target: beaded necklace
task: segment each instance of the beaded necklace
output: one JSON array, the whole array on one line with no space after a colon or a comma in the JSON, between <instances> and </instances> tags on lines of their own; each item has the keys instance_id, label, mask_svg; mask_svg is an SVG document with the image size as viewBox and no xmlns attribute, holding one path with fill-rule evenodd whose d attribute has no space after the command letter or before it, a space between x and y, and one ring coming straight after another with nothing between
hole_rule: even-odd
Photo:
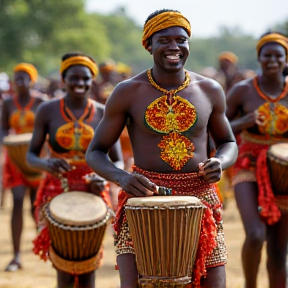
<instances>
[{"instance_id":1,"label":"beaded necklace","mask_svg":"<svg viewBox=\"0 0 288 288\"><path fill-rule=\"evenodd\" d=\"M184 81L177 89L171 90L167 90L159 86L153 79L151 69L150 69L148 70L147 71L147 76L150 83L157 89L162 92L169 97L168 100L170 102L172 101L172 97L176 95L176 93L188 87L191 82L191 78L188 72L189 71L185 71L185 77Z\"/></svg>"},{"instance_id":2,"label":"beaded necklace","mask_svg":"<svg viewBox=\"0 0 288 288\"><path fill-rule=\"evenodd\" d=\"M258 126L259 131L263 134L273 136L282 135L288 131L288 109L283 105L278 102L285 97L288 93L288 78L285 79L285 85L282 92L276 98L272 98L262 92L259 86L259 76L256 76L253 80L253 85L259 96L266 101L266 102L259 107L258 110L264 120L262 125Z\"/></svg>"},{"instance_id":3,"label":"beaded necklace","mask_svg":"<svg viewBox=\"0 0 288 288\"><path fill-rule=\"evenodd\" d=\"M178 95L176 93L188 87L191 82L191 79L188 71L185 71L185 80L177 89L169 90L169 91L159 86L152 78L151 69L147 71L147 77L152 86L164 94L152 102L145 111L144 120L147 127L161 134L165 134L158 145L160 149L160 158L171 166L175 170L181 170L182 168L190 158L195 157L193 152L195 149L194 144L186 137L180 133L184 132L194 125L197 119L197 113L195 108L192 103Z\"/></svg>"},{"instance_id":4,"label":"beaded necklace","mask_svg":"<svg viewBox=\"0 0 288 288\"><path fill-rule=\"evenodd\" d=\"M256 76L253 80L253 84L257 92L260 96L260 97L269 102L274 103L275 103L282 99L287 95L288 91L288 77L286 77L285 81L285 85L283 90L279 96L275 98L272 98L262 92L258 83L260 76Z\"/></svg>"},{"instance_id":5,"label":"beaded necklace","mask_svg":"<svg viewBox=\"0 0 288 288\"><path fill-rule=\"evenodd\" d=\"M31 110L30 110L33 105L35 101L35 97L30 97L30 99L26 106L22 107L20 103L18 102L18 98L16 95L13 99L14 104L17 110L13 112L9 119L10 125L16 132L17 134L20 133L29 133L33 131L34 124L35 118L35 113Z\"/></svg>"},{"instance_id":6,"label":"beaded necklace","mask_svg":"<svg viewBox=\"0 0 288 288\"><path fill-rule=\"evenodd\" d=\"M55 138L58 144L62 147L68 150L81 150L86 151L87 148L94 134L94 130L92 126L84 123L84 120L89 123L93 119L94 111L94 106L90 99L87 100L87 103L83 113L78 120L70 109L65 105L64 97L60 101L60 108L61 114L63 118L67 123L57 129Z\"/></svg>"},{"instance_id":7,"label":"beaded necklace","mask_svg":"<svg viewBox=\"0 0 288 288\"><path fill-rule=\"evenodd\" d=\"M93 106L90 100L88 99L83 113L78 120L72 112L65 104L64 98L62 98L60 102L61 109L60 109L62 117L63 117L65 121L70 122L70 121L77 122L83 122L88 115L89 115L89 119L88 117L87 121L91 121L91 116L93 116ZM65 116L68 115L69 117Z\"/></svg>"},{"instance_id":8,"label":"beaded necklace","mask_svg":"<svg viewBox=\"0 0 288 288\"><path fill-rule=\"evenodd\" d=\"M22 107L18 101L18 97L14 97L13 100L14 98L14 103L16 107L19 111L26 111L30 110L30 109L33 105L34 103L34 99L35 101L34 97L30 97L30 99L28 103L27 102L26 106Z\"/></svg>"}]
</instances>

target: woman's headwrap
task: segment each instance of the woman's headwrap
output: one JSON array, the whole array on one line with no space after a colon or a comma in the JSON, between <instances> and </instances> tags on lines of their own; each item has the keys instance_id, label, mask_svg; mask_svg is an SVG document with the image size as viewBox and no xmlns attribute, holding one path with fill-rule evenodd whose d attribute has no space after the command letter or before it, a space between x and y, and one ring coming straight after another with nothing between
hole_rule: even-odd
<instances>
[{"instance_id":1,"label":"woman's headwrap","mask_svg":"<svg viewBox=\"0 0 288 288\"><path fill-rule=\"evenodd\" d=\"M61 75L62 75L65 70L66 70L70 67L76 65L81 65L85 66L89 68L92 74L93 78L97 76L98 74L98 68L95 62L92 61L89 57L83 56L73 56L69 58L68 58L61 63L60 71Z\"/></svg>"},{"instance_id":2,"label":"woman's headwrap","mask_svg":"<svg viewBox=\"0 0 288 288\"><path fill-rule=\"evenodd\" d=\"M238 57L233 53L229 51L225 51L223 52L218 56L218 60L221 60L225 59L234 64L236 64L238 61Z\"/></svg>"},{"instance_id":3,"label":"woman's headwrap","mask_svg":"<svg viewBox=\"0 0 288 288\"><path fill-rule=\"evenodd\" d=\"M38 77L38 73L36 67L31 64L22 62L24 63L20 63L14 67L13 71L15 72L19 72L20 71L25 72L30 76L31 82L35 83L36 82Z\"/></svg>"},{"instance_id":4,"label":"woman's headwrap","mask_svg":"<svg viewBox=\"0 0 288 288\"><path fill-rule=\"evenodd\" d=\"M277 43L281 45L285 48L286 54L286 60L288 60L288 38L278 33L272 33L264 36L259 40L256 47L257 53L259 55L261 49L265 44L270 43Z\"/></svg>"},{"instance_id":5,"label":"woman's headwrap","mask_svg":"<svg viewBox=\"0 0 288 288\"><path fill-rule=\"evenodd\" d=\"M116 67L116 63L111 59L109 59L99 65L100 71L101 73L112 72L110 71L115 71Z\"/></svg>"},{"instance_id":6,"label":"woman's headwrap","mask_svg":"<svg viewBox=\"0 0 288 288\"><path fill-rule=\"evenodd\" d=\"M132 68L129 66L121 62L117 62L116 67L116 71L120 74L131 75L132 71Z\"/></svg>"},{"instance_id":7,"label":"woman's headwrap","mask_svg":"<svg viewBox=\"0 0 288 288\"><path fill-rule=\"evenodd\" d=\"M183 28L187 31L189 38L191 35L191 26L189 21L179 12L169 11L170 12L165 12L161 13L147 21L148 22L144 25L142 41L142 44L145 49L147 49L149 43L148 39L155 33L161 30L171 27L178 26Z\"/></svg>"}]
</instances>

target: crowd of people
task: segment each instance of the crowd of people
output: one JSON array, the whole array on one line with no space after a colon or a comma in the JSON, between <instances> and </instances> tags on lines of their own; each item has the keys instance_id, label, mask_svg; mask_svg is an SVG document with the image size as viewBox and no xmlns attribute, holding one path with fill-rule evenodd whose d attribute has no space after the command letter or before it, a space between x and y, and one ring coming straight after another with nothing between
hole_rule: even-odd
<instances>
[{"instance_id":1,"label":"crowd of people","mask_svg":"<svg viewBox=\"0 0 288 288\"><path fill-rule=\"evenodd\" d=\"M130 66L110 59L98 64L88 55L81 53L66 53L60 61L60 80L50 80L45 90L37 88L38 71L32 64L23 62L15 66L11 83L5 73L0 73L1 111L1 205L5 205L5 194L10 189L13 197L13 205L11 213L11 241L13 249L12 260L7 264L6 272L14 272L22 268L21 255L21 235L23 228L23 201L28 189L31 203L31 213L37 228L37 236L33 241L33 251L44 260L50 259L57 272L57 288L76 287L94 288L96 273L103 256L103 247L89 259L64 259L55 249L47 216L48 206L57 196L74 191L80 191L94 195L101 199L113 217L115 245L121 288L149 287L138 284L145 275L139 275L139 265L130 224L125 213L127 205L132 198L151 199L158 196L165 201L167 195L200 199L205 208L195 261L187 279L186 287L225 288L227 255L223 225L223 215L227 190L233 190L245 233L245 240L241 251L245 288L256 288L258 271L264 242L267 243L267 268L270 288L285 288L287 284L286 262L288 238L288 184L281 180L281 185L272 177L274 168L282 178L286 178L288 131L288 38L277 32L269 32L260 37L255 49L260 68L259 72L239 69L238 58L232 51L221 51L218 58L218 67L208 67L199 73L185 69L185 63L190 53L191 26L189 21L179 10L161 9L149 15L143 26L142 46L153 59L153 67L134 76ZM159 275L151 275L152 288L164 281L166 286L158 287L183 287L183 282L165 277L159 280ZM12 153L24 143L24 148L13 158ZM61 230L69 219L64 218L66 222L55 225ZM150 228L153 219L149 219L145 224Z\"/></svg>"}]
</instances>

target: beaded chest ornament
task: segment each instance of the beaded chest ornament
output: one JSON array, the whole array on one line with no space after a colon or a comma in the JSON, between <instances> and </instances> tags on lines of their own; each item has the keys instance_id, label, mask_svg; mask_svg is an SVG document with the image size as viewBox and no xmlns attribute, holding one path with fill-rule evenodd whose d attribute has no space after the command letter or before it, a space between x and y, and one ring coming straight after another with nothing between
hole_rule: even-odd
<instances>
[{"instance_id":1,"label":"beaded chest ornament","mask_svg":"<svg viewBox=\"0 0 288 288\"><path fill-rule=\"evenodd\" d=\"M195 108L192 103L178 95L176 93L188 87L191 82L189 72L185 71L185 79L182 85L173 90L167 90L161 87L152 79L151 70L147 70L147 76L153 87L165 94L163 95L152 102L147 108L145 112L144 119L146 126L156 132L164 135L158 146L161 150L160 154L160 158L171 166L175 170L181 170L188 160L194 157L194 153L193 152L195 149L194 145L188 138L181 134L186 131L194 125L197 119L197 113Z\"/></svg>"}]
</instances>

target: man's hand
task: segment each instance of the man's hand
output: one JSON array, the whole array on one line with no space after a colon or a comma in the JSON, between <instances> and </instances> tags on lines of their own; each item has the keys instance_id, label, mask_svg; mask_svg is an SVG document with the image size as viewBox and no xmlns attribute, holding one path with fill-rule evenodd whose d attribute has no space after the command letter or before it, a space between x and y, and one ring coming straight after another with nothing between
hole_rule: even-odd
<instances>
[{"instance_id":1,"label":"man's hand","mask_svg":"<svg viewBox=\"0 0 288 288\"><path fill-rule=\"evenodd\" d=\"M199 170L198 174L203 177L204 180L210 183L214 183L218 182L221 178L222 173L222 169L221 164L219 159L212 157L198 164Z\"/></svg>"}]
</instances>

